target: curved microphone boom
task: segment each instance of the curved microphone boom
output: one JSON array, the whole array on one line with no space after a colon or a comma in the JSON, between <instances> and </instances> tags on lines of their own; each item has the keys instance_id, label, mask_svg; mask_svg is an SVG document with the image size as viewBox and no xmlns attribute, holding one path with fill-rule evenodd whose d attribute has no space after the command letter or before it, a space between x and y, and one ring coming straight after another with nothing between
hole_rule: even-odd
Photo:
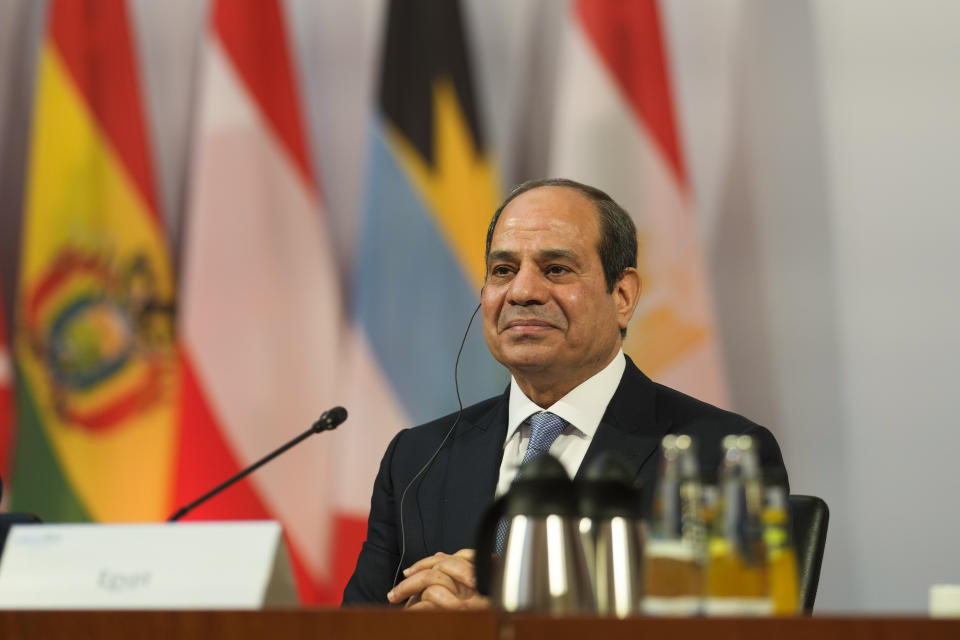
<instances>
[{"instance_id":1,"label":"curved microphone boom","mask_svg":"<svg viewBox=\"0 0 960 640\"><path fill-rule=\"evenodd\" d=\"M172 522L177 521L196 507L203 503L273 459L315 433L332 430L345 421L347 417L347 411L342 406L337 406L323 413L313 424L309 429L222 483L187 505L176 511L167 521Z\"/></svg>"}]
</instances>

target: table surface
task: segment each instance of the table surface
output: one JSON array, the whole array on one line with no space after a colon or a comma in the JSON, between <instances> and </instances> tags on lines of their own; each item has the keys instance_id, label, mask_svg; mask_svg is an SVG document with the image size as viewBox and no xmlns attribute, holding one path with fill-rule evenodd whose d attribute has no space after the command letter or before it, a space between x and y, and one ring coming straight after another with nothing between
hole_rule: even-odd
<instances>
[{"instance_id":1,"label":"table surface","mask_svg":"<svg viewBox=\"0 0 960 640\"><path fill-rule=\"evenodd\" d=\"M73 640L122 638L203 640L269 638L273 640L308 638L312 640L361 638L420 639L432 637L471 640L518 640L522 639L577 640L598 637L608 640L647 638L714 640L786 640L814 638L818 640L907 638L923 640L960 639L960 619L933 619L918 617L859 617L837 616L757 619L715 618L671 619L640 617L623 620L593 617L554 617L539 615L504 615L496 611L416 613L384 608L304 609L249 611L0 611L0 639L20 640L69 638Z\"/></svg>"}]
</instances>

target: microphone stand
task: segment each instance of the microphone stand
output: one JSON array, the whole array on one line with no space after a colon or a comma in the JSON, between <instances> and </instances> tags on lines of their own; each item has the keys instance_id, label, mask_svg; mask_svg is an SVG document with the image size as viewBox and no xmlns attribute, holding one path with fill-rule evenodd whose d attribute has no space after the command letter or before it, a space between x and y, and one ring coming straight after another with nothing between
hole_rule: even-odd
<instances>
[{"instance_id":1,"label":"microphone stand","mask_svg":"<svg viewBox=\"0 0 960 640\"><path fill-rule=\"evenodd\" d=\"M346 419L347 413L344 408L337 406L323 413L320 417L309 429L212 489L192 502L178 510L168 518L168 522L175 522L198 506L245 477L268 462L274 459L313 434L334 429Z\"/></svg>"}]
</instances>

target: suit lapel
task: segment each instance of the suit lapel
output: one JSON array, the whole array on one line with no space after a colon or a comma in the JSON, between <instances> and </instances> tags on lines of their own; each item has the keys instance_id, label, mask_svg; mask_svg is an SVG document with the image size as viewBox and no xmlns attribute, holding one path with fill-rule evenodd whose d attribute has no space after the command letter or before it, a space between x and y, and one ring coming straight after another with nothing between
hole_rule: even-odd
<instances>
[{"instance_id":1,"label":"suit lapel","mask_svg":"<svg viewBox=\"0 0 960 640\"><path fill-rule=\"evenodd\" d=\"M671 419L658 419L656 408L656 386L627 358L627 365L619 386L610 402L577 473L577 478L581 478L585 469L604 451L616 451L622 453L635 478L650 477L649 465L656 465L654 454L663 436L670 429Z\"/></svg>"},{"instance_id":2,"label":"suit lapel","mask_svg":"<svg viewBox=\"0 0 960 640\"><path fill-rule=\"evenodd\" d=\"M450 552L474 546L476 526L483 511L493 499L503 452L509 403L509 389L487 413L472 421L458 425L453 442L445 448L443 459L438 459L433 478L425 478L422 497L417 495L422 524L427 552L441 549ZM664 434L669 431L672 422L669 418L658 419L656 408L656 387L627 357L627 365L619 386L606 410L577 474L579 479L588 466L604 451L621 451L636 478L650 479L655 472L656 461L654 455ZM430 506L433 499L427 496L439 497L442 504Z\"/></svg>"}]
</instances>

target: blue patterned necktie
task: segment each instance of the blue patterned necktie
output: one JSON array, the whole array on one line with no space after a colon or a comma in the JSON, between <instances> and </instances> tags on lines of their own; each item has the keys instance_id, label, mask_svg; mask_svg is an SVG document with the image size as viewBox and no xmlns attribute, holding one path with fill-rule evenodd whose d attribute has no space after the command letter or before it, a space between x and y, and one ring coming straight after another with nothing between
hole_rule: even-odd
<instances>
[{"instance_id":1,"label":"blue patterned necktie","mask_svg":"<svg viewBox=\"0 0 960 640\"><path fill-rule=\"evenodd\" d=\"M531 428L530 438L520 466L519 476L523 466L535 459L547 453L555 440L563 431L567 424L562 418L550 412L541 411L530 416L527 420ZM509 525L508 519L504 518L498 524L496 535L496 551L500 556L504 552Z\"/></svg>"}]
</instances>

